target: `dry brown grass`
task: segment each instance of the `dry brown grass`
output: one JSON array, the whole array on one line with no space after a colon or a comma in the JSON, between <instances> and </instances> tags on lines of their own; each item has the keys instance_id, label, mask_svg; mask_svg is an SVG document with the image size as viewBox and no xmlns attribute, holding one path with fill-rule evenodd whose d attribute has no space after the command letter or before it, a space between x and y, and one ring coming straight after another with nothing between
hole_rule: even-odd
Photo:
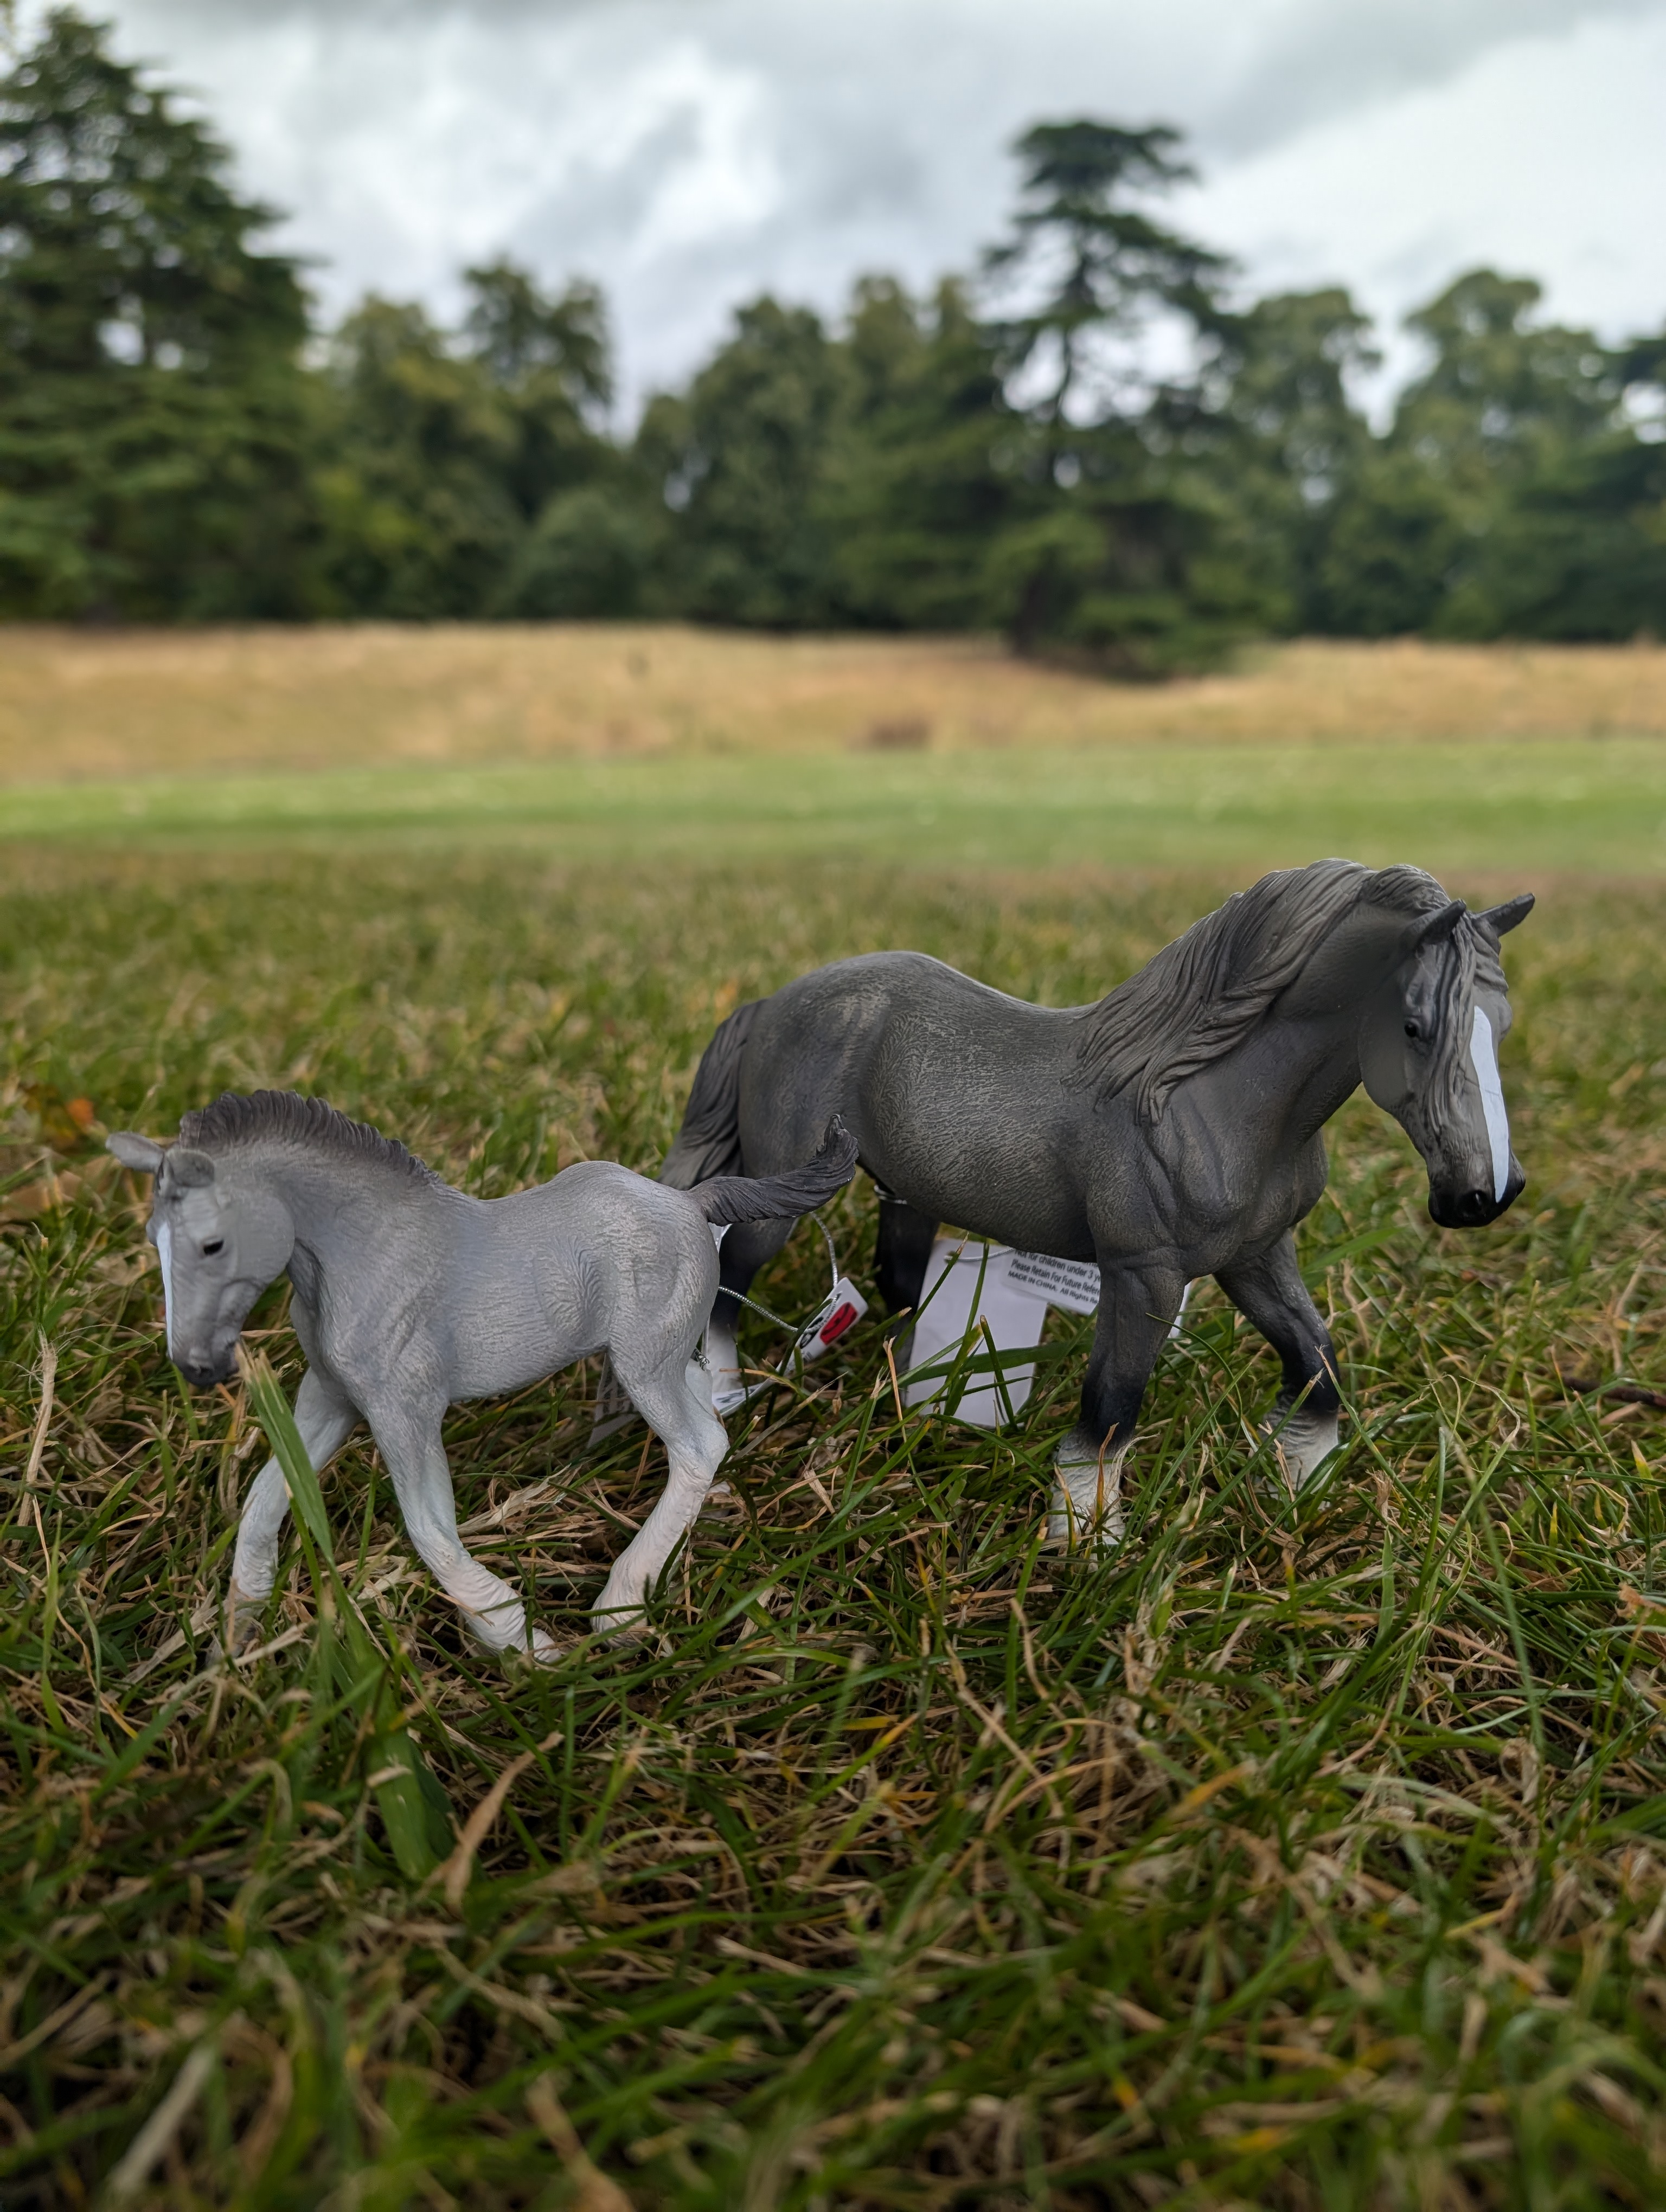
<instances>
[{"instance_id":1,"label":"dry brown grass","mask_svg":"<svg viewBox=\"0 0 1666 2212\"><path fill-rule=\"evenodd\" d=\"M237 766L277 769L722 751L800 754L848 748L961 750L1165 740L1260 743L1666 734L1666 648L1299 643L1257 650L1234 672L1154 688L1122 686L1015 661L995 641L970 638L773 637L662 626L366 626L92 635L47 629L0 629L0 781L29 783Z\"/></svg>"}]
</instances>

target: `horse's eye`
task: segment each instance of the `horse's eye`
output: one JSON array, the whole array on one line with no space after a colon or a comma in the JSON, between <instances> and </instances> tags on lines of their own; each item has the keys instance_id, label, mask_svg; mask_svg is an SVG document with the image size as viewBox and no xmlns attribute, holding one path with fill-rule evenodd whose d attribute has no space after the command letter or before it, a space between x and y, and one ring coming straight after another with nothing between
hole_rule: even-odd
<instances>
[{"instance_id":1,"label":"horse's eye","mask_svg":"<svg viewBox=\"0 0 1666 2212\"><path fill-rule=\"evenodd\" d=\"M216 1256L223 1250L223 1240L216 1238L204 1242L201 1249L204 1256Z\"/></svg>"},{"instance_id":2,"label":"horse's eye","mask_svg":"<svg viewBox=\"0 0 1666 2212\"><path fill-rule=\"evenodd\" d=\"M1404 1030L1407 1037L1415 1039L1421 1036L1420 1028L1416 1022L1408 1020L1404 1024Z\"/></svg>"}]
</instances>

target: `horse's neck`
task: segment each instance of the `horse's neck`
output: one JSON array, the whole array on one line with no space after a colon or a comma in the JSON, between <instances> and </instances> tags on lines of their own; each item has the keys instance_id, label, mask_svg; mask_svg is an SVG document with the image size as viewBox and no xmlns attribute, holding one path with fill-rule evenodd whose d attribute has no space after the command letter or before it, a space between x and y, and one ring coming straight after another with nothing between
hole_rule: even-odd
<instances>
[{"instance_id":1,"label":"horse's neck","mask_svg":"<svg viewBox=\"0 0 1666 2212\"><path fill-rule=\"evenodd\" d=\"M344 1158L322 1148L275 1146L261 1165L288 1209L294 1229L296 1256L289 1271L297 1288L313 1300L325 1278L346 1280L362 1270L384 1265L389 1249L405 1243L425 1200L447 1196L441 1187L420 1181L401 1166L371 1158Z\"/></svg>"},{"instance_id":2,"label":"horse's neck","mask_svg":"<svg viewBox=\"0 0 1666 2212\"><path fill-rule=\"evenodd\" d=\"M1403 927L1403 920L1372 910L1351 916L1317 948L1299 976L1285 991L1260 1032L1259 1047L1274 1090L1281 1096L1290 1121L1305 1134L1315 1133L1357 1088L1359 1081L1359 1028L1364 1001L1389 970L1393 945Z\"/></svg>"}]
</instances>

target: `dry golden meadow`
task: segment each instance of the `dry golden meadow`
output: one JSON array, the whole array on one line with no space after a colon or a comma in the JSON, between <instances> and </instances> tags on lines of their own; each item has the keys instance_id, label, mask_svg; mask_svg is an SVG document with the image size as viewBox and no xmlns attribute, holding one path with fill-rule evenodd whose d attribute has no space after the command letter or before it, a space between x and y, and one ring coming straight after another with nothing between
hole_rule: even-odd
<instances>
[{"instance_id":1,"label":"dry golden meadow","mask_svg":"<svg viewBox=\"0 0 1666 2212\"><path fill-rule=\"evenodd\" d=\"M341 1582L297 1539L254 1657L227 1664L207 1625L262 1437L245 1392L190 1393L166 1360L141 1192L97 1150L104 1126L161 1132L221 1087L296 1085L375 1121L483 1195L599 1155L653 1169L716 1018L821 959L903 943L1052 1004L1097 995L1263 863L1270 830L1245 802L1203 872L950 866L929 840L818 857L813 809L786 856L705 815L707 857L514 837L296 842L256 806L228 849L216 835L12 842L0 906L5 1039L0 1125L0 2204L12 2208L975 2212L1588 2212L1666 2203L1666 886L1571 874L1596 847L1526 750L1516 810L1488 817L1450 888L1515 887L1529 797L1541 908L1507 946L1517 1019L1504 1066L1528 1194L1494 1229L1465 1237L1429 1224L1420 1165L1393 1125L1357 1100L1335 1124L1334 1176L1303 1249L1344 1358L1347 1449L1318 1486L1292 1499L1256 1436L1273 1368L1211 1291L1159 1368L1134 1466L1128 1541L1106 1563L1062 1560L1039 1543L1049 1449L1078 1385L1087 1324L1055 1316L1029 1410L999 1436L898 1409L879 1320L733 1422L727 1479L637 1644L597 1649L583 1610L660 1477L640 1428L589 1448L593 1368L450 1421L460 1520L563 1647L536 1674L483 1660L417 1566L362 1437L325 1474L321 1502ZM1609 715L1645 766L1662 719L1660 654L1483 656L1296 647L1215 686L1121 694L1014 669L976 647L489 632L169 640L0 635L5 776L19 782L238 763L397 762L419 737L446 760L635 744L867 747L877 726L925 720L930 747L1073 743L1177 730L1212 700L1216 739L1377 735L1386 793L1406 736L1507 736L1507 715L1543 713L1569 741ZM809 1227L758 1287L778 1312L813 1304L826 1262ZM844 1264L867 1278L875 1200L861 1181L828 1212ZM255 1345L294 1379L281 1292L256 1312ZM1304 837L1359 822L1313 804ZM615 794L649 822L652 777Z\"/></svg>"},{"instance_id":2,"label":"dry golden meadow","mask_svg":"<svg viewBox=\"0 0 1666 2212\"><path fill-rule=\"evenodd\" d=\"M169 633L0 629L0 779L8 784L240 769L307 769L733 752L789 755L856 749L946 751L1196 742L1270 745L1666 735L1666 648L1298 642L1255 650L1235 672L1149 687L1119 686L1015 660L994 641L971 638L774 637L663 625L362 626Z\"/></svg>"}]
</instances>

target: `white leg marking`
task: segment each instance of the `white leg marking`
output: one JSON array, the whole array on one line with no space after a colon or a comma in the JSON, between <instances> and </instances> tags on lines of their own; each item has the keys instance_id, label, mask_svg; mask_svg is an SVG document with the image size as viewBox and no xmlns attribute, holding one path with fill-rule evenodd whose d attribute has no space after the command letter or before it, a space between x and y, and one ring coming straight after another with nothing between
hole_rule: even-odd
<instances>
[{"instance_id":1,"label":"white leg marking","mask_svg":"<svg viewBox=\"0 0 1666 2212\"><path fill-rule=\"evenodd\" d=\"M1276 1414L1268 1425L1274 1435L1278 1451L1296 1489L1303 1488L1339 1446L1339 1417L1335 1414L1316 1414L1302 1408L1280 1419Z\"/></svg>"},{"instance_id":2,"label":"white leg marking","mask_svg":"<svg viewBox=\"0 0 1666 2212\"><path fill-rule=\"evenodd\" d=\"M1122 1466L1129 1446L1124 1443L1097 1455L1065 1457L1061 1450L1054 1468L1057 1480L1049 1520L1049 1539L1071 1547L1109 1551L1120 1544L1125 1529L1122 1500Z\"/></svg>"},{"instance_id":3,"label":"white leg marking","mask_svg":"<svg viewBox=\"0 0 1666 2212\"><path fill-rule=\"evenodd\" d=\"M1493 1161L1495 1202L1503 1199L1508 1181L1510 1160L1510 1137L1507 1114L1496 1054L1493 1035L1489 1018L1481 1006L1474 1006L1470 1055L1477 1076Z\"/></svg>"}]
</instances>

